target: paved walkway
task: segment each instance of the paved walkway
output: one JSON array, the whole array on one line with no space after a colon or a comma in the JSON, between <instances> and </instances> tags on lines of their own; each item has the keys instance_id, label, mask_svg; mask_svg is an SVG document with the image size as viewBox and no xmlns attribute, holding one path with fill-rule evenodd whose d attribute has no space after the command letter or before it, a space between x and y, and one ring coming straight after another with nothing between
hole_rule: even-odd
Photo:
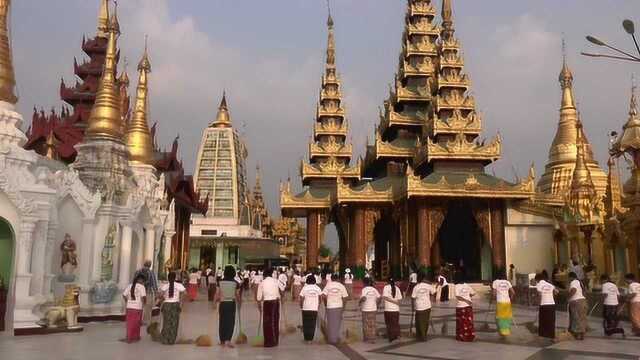
<instances>
[{"instance_id":1,"label":"paved walkway","mask_svg":"<svg viewBox=\"0 0 640 360\"><path fill-rule=\"evenodd\" d=\"M200 348L193 345L165 346L152 342L147 335L137 344L128 345L117 341L124 335L124 324L120 322L86 324L84 332L77 334L60 334L44 336L0 337L0 358L28 360L53 359L77 360L92 359L98 360L181 359L295 359L299 360L330 359L428 359L438 360L459 359L511 359L640 359L640 338L629 336L625 339L620 337L610 338L603 336L600 320L596 318L589 319L591 330L584 342L568 341L556 343L539 339L526 328L535 322L536 308L517 307L515 311L517 324L512 337L506 341L496 335L491 312L487 312L488 304L477 300L475 315L475 321L478 339L475 343L459 343L454 338L455 329L454 304L437 304L434 309L429 342L417 343L408 337L411 310L408 302L402 306L401 322L404 338L390 345L382 336L376 344L366 344L359 341L337 347L323 344L321 338L313 345L304 345L300 331L281 336L281 345L274 349L257 348L245 345L232 349L223 349L216 345L210 348ZM217 315L204 297L199 301L186 304L182 316L181 334L186 338L193 338L206 333L217 341ZM250 338L255 336L258 323L258 312L254 302L246 302L243 309L244 331ZM355 300L348 304L345 314L345 329L360 335L360 319ZM296 326L301 323L299 310L296 304L286 302L286 324ZM559 312L557 319L558 332L565 331L568 321L566 313ZM380 333L384 333L384 317L379 313L378 326ZM624 327L629 330L630 324L623 323Z\"/></svg>"}]
</instances>

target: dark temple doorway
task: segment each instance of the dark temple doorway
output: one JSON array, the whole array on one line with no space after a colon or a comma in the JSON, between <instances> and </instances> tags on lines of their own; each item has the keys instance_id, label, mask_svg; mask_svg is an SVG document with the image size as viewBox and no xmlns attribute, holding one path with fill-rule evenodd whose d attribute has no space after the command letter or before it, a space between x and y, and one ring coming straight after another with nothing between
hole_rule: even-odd
<instances>
[{"instance_id":1,"label":"dark temple doorway","mask_svg":"<svg viewBox=\"0 0 640 360\"><path fill-rule=\"evenodd\" d=\"M441 264L451 264L466 282L481 281L482 277L482 261L481 257L482 241L481 232L474 217L470 202L462 200L456 200L449 203L447 214L438 233L438 240L440 247Z\"/></svg>"}]
</instances>

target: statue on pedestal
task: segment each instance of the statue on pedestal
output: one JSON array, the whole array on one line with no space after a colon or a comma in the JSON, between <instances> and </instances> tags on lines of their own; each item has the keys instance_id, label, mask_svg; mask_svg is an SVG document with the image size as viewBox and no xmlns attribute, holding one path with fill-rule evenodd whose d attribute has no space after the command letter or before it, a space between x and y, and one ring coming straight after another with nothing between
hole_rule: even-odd
<instances>
[{"instance_id":1,"label":"statue on pedestal","mask_svg":"<svg viewBox=\"0 0 640 360\"><path fill-rule=\"evenodd\" d=\"M112 280L113 274L113 250L115 246L116 226L112 225L109 229L105 241L101 256L102 257L101 272L101 281L108 281Z\"/></svg>"},{"instance_id":2,"label":"statue on pedestal","mask_svg":"<svg viewBox=\"0 0 640 360\"><path fill-rule=\"evenodd\" d=\"M71 236L67 233L64 240L60 246L60 249L62 253L61 260L61 265L62 273L58 278L59 281L64 282L72 282L75 280L75 276L73 273L78 264L76 252L76 245Z\"/></svg>"}]
</instances>

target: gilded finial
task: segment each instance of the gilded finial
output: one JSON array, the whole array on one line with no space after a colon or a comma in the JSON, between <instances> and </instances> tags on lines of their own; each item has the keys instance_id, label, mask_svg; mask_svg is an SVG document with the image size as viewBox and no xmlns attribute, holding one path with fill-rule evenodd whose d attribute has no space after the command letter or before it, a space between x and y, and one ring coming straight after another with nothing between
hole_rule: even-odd
<instances>
[{"instance_id":1,"label":"gilded finial","mask_svg":"<svg viewBox=\"0 0 640 360\"><path fill-rule=\"evenodd\" d=\"M130 156L129 158L130 162L151 165L153 157L153 142L148 124L148 74L151 68L148 56L146 42L145 40L145 49L138 68L139 75L136 98L133 115L128 125L126 136L126 143ZM144 66L140 66L144 63Z\"/></svg>"},{"instance_id":2,"label":"gilded finial","mask_svg":"<svg viewBox=\"0 0 640 360\"><path fill-rule=\"evenodd\" d=\"M453 21L452 0L443 0L442 7L442 14L441 12L442 20L443 34L446 39L452 37L454 32Z\"/></svg>"},{"instance_id":3,"label":"gilded finial","mask_svg":"<svg viewBox=\"0 0 640 360\"><path fill-rule=\"evenodd\" d=\"M326 61L327 65L331 66L335 65L335 45L334 26L334 22L332 18L329 4L329 0L327 0L328 14L327 27L328 25L328 39L327 44Z\"/></svg>"},{"instance_id":4,"label":"gilded finial","mask_svg":"<svg viewBox=\"0 0 640 360\"><path fill-rule=\"evenodd\" d=\"M331 14L330 2L331 1L327 0L328 18L327 22L327 26L330 28L332 28L334 24Z\"/></svg>"},{"instance_id":5,"label":"gilded finial","mask_svg":"<svg viewBox=\"0 0 640 360\"><path fill-rule=\"evenodd\" d=\"M98 15L97 36L104 38L108 37L109 27L109 6L108 4L109 0L100 0L99 12Z\"/></svg>"},{"instance_id":6,"label":"gilded finial","mask_svg":"<svg viewBox=\"0 0 640 360\"><path fill-rule=\"evenodd\" d=\"M145 35L145 43L144 52L142 57L138 65L138 70L145 70L148 72L152 71L151 70L151 65L148 56L148 35Z\"/></svg>"},{"instance_id":7,"label":"gilded finial","mask_svg":"<svg viewBox=\"0 0 640 360\"><path fill-rule=\"evenodd\" d=\"M227 104L226 95L226 91L227 90L223 91L223 96L220 104L218 108L218 112L215 121L212 122L210 126L215 127L231 127L230 115Z\"/></svg>"},{"instance_id":8,"label":"gilded finial","mask_svg":"<svg viewBox=\"0 0 640 360\"><path fill-rule=\"evenodd\" d=\"M114 4L113 13L111 16L109 25L110 31L111 31L115 32L118 36L120 33L120 28L119 21L117 15L117 10L118 4L116 0L113 0Z\"/></svg>"},{"instance_id":9,"label":"gilded finial","mask_svg":"<svg viewBox=\"0 0 640 360\"><path fill-rule=\"evenodd\" d=\"M632 82L631 93L630 106L629 115L632 117L636 116L638 113L637 107L636 92L637 87L635 82L635 78L633 74L632 75Z\"/></svg>"},{"instance_id":10,"label":"gilded finial","mask_svg":"<svg viewBox=\"0 0 640 360\"><path fill-rule=\"evenodd\" d=\"M119 33L119 26L114 25L118 23L115 8L111 23L109 27L108 40L104 63L103 71L96 94L96 99L89 118L86 133L88 139L107 139L120 142L122 141L121 110L120 98L115 77L116 72L117 40Z\"/></svg>"},{"instance_id":11,"label":"gilded finial","mask_svg":"<svg viewBox=\"0 0 640 360\"><path fill-rule=\"evenodd\" d=\"M572 73L567 63L567 59L566 44L564 37L562 40L562 50L563 64L561 72L559 76L559 81L563 89L572 87L573 77Z\"/></svg>"},{"instance_id":12,"label":"gilded finial","mask_svg":"<svg viewBox=\"0 0 640 360\"><path fill-rule=\"evenodd\" d=\"M8 19L10 12L11 0L0 0L0 101L4 101L12 104L16 104L18 99L15 93L15 89L16 83L14 70L12 62L12 53L9 38L9 23Z\"/></svg>"}]
</instances>

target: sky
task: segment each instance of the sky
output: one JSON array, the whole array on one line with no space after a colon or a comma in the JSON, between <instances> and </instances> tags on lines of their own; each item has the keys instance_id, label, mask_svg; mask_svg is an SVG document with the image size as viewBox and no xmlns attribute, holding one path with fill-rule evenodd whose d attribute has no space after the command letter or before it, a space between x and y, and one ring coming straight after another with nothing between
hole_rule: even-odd
<instances>
[{"instance_id":1,"label":"sky","mask_svg":"<svg viewBox=\"0 0 640 360\"><path fill-rule=\"evenodd\" d=\"M279 183L289 177L299 189L299 163L307 154L324 63L327 9L325 0L119 0L121 58L126 58L132 83L129 93L134 94L137 77L135 68L144 48L144 36L148 35L152 72L150 76L150 120L158 123L158 141L168 148L176 135L180 134L180 155L188 171L192 172L202 131L215 116L222 92L226 90L233 123L249 145L248 169L252 187L256 163L262 167L263 190L272 215L279 216ZM498 132L503 136L503 158L487 170L512 181L516 175L524 177L533 162L540 177L557 124L560 95L558 76L562 61L561 38L566 40L568 62L574 73L574 88L584 126L601 166L606 164L609 131L620 130L627 118L632 73L640 71L640 65L581 57L580 51L594 50L583 37L589 33L631 51L633 43L620 25L627 16L640 23L640 3L636 0L483 0L453 0L456 33L461 43L478 110L483 114L484 137L491 138ZM357 156L363 155L367 136L372 139L379 112L397 68L406 7L405 0L331 0L332 15L335 20L338 70L341 75L345 105L351 128L350 138ZM99 0L14 0L11 20L14 61L20 99L18 106L28 127L34 105L48 109L61 106L58 91L61 77L69 84L74 83L73 58L83 59L81 39L95 34Z\"/></svg>"}]
</instances>

